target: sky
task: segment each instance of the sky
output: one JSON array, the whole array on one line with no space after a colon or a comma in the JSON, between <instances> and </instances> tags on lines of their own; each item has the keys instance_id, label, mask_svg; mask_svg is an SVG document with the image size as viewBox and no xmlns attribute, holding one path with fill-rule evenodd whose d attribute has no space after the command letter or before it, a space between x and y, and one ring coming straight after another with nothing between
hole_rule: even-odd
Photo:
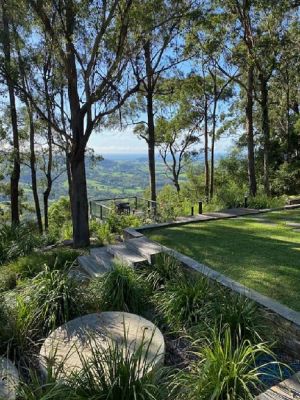
<instances>
[{"instance_id":1,"label":"sky","mask_svg":"<svg viewBox=\"0 0 300 400\"><path fill-rule=\"evenodd\" d=\"M133 133L131 128L127 128L127 129L123 131L113 130L107 130L100 132L94 133L91 137L88 146L94 149L95 153L103 155L108 154L147 154L147 146L145 141L139 138ZM215 148L216 153L224 153L228 152L233 143L232 139L224 137L217 141Z\"/></svg>"}]
</instances>

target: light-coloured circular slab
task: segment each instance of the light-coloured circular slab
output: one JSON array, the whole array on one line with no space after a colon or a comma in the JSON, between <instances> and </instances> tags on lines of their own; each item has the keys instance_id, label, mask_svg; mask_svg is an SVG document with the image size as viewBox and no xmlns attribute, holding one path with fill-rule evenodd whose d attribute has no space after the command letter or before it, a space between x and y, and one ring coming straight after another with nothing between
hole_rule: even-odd
<instances>
[{"instance_id":1,"label":"light-coloured circular slab","mask_svg":"<svg viewBox=\"0 0 300 400\"><path fill-rule=\"evenodd\" d=\"M45 341L40 352L40 364L43 371L46 372L46 364L50 361L59 372L60 377L69 375L73 372L82 370L82 359L87 360L92 359L92 347L96 347L101 351L105 351L112 341L118 344L126 351L132 352L143 347L143 359L150 369L157 365L161 365L164 361L165 347L164 337L158 328L151 322L139 316L133 314L121 312L103 312L88 315L74 319L63 325L54 331Z\"/></svg>"},{"instance_id":2,"label":"light-coloured circular slab","mask_svg":"<svg viewBox=\"0 0 300 400\"><path fill-rule=\"evenodd\" d=\"M16 390L19 383L19 375L18 371L12 362L5 358L0 357L0 399L14 400L16 397Z\"/></svg>"}]
</instances>

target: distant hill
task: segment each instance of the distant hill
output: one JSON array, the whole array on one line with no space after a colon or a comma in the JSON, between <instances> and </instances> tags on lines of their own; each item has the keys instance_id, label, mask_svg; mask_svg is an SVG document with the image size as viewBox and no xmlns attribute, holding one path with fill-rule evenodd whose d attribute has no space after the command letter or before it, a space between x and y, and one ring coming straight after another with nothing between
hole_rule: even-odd
<instances>
[{"instance_id":1,"label":"distant hill","mask_svg":"<svg viewBox=\"0 0 300 400\"><path fill-rule=\"evenodd\" d=\"M103 160L99 161L93 161L88 156L86 159L86 169L89 198L101 198L130 195L142 194L148 185L148 162L146 154L105 154ZM55 181L50 199L53 200L68 194L68 185L66 172L64 173ZM29 168L22 165L21 176L21 186L30 202L32 199L31 186L31 177ZM158 155L156 161L157 185L158 189L170 182L165 173L165 166ZM200 155L195 162L203 163L203 155ZM0 201L8 200L7 197L0 194ZM220 159L225 154L219 153L216 156L216 160ZM44 179L40 172L37 178Z\"/></svg>"}]
</instances>

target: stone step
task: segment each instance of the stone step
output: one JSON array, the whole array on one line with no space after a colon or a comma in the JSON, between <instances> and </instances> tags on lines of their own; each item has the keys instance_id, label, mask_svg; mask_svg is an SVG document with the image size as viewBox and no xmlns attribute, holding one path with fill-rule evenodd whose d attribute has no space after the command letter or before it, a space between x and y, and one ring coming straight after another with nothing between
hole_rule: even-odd
<instances>
[{"instance_id":1,"label":"stone step","mask_svg":"<svg viewBox=\"0 0 300 400\"><path fill-rule=\"evenodd\" d=\"M90 255L95 258L95 259L99 265L103 266L108 271L112 269L113 265L113 256L107 251L107 247L102 247L98 248L92 248L90 251Z\"/></svg>"},{"instance_id":2,"label":"stone step","mask_svg":"<svg viewBox=\"0 0 300 400\"><path fill-rule=\"evenodd\" d=\"M107 270L103 265L99 264L93 256L87 256L83 255L85 256L79 256L78 259L79 264L82 270L88 275L93 278L96 278L103 275L103 274L107 272Z\"/></svg>"},{"instance_id":3,"label":"stone step","mask_svg":"<svg viewBox=\"0 0 300 400\"><path fill-rule=\"evenodd\" d=\"M256 400L293 400L300 399L300 372L287 379L277 385L272 387L265 392L256 397Z\"/></svg>"},{"instance_id":4,"label":"stone step","mask_svg":"<svg viewBox=\"0 0 300 400\"><path fill-rule=\"evenodd\" d=\"M155 256L161 253L162 253L162 249L160 245L156 243L151 241L143 236L139 238L129 239L125 242L127 248L143 257L147 259L147 261L151 264L154 260Z\"/></svg>"},{"instance_id":5,"label":"stone step","mask_svg":"<svg viewBox=\"0 0 300 400\"><path fill-rule=\"evenodd\" d=\"M107 246L107 252L111 254L114 258L119 260L131 266L137 266L146 262L147 262L147 258L146 257L136 253L136 252L127 247L128 246L124 243L123 243L115 245Z\"/></svg>"}]
</instances>

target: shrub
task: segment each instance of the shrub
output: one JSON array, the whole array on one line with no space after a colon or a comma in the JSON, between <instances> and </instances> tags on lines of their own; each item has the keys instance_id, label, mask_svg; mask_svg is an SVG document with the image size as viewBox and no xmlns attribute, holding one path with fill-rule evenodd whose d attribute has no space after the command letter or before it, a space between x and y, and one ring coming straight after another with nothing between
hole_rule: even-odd
<instances>
[{"instance_id":1,"label":"shrub","mask_svg":"<svg viewBox=\"0 0 300 400\"><path fill-rule=\"evenodd\" d=\"M98 308L101 310L105 310L122 311L140 314L145 308L148 288L147 286L140 276L130 267L121 263L116 263L113 269L100 278L93 280L90 284L90 290L94 298L98 298Z\"/></svg>"},{"instance_id":2,"label":"shrub","mask_svg":"<svg viewBox=\"0 0 300 400\"><path fill-rule=\"evenodd\" d=\"M243 296L232 294L223 289L219 291L219 295L216 298L213 304L213 310L212 315L215 321L215 324L222 329L227 326L230 330L232 338L232 343L236 340L248 339L252 341L258 341L264 329L261 316L258 309L257 304Z\"/></svg>"},{"instance_id":3,"label":"shrub","mask_svg":"<svg viewBox=\"0 0 300 400\"><path fill-rule=\"evenodd\" d=\"M183 275L182 267L176 258L172 256L165 253L160 253L162 254L157 255L154 263L151 268L149 273L149 266L146 266L143 272L146 277L146 279L150 284L154 291L166 285L166 283L172 280L176 279L180 279Z\"/></svg>"},{"instance_id":4,"label":"shrub","mask_svg":"<svg viewBox=\"0 0 300 400\"><path fill-rule=\"evenodd\" d=\"M17 283L17 274L13 271L9 269L11 268L5 267L1 267L0 272L0 293L10 290L14 289L16 287Z\"/></svg>"},{"instance_id":5,"label":"shrub","mask_svg":"<svg viewBox=\"0 0 300 400\"><path fill-rule=\"evenodd\" d=\"M2 297L0 301L0 316L1 320L0 331L0 349L1 353L5 353L13 359L17 359L23 363L29 360L34 352L37 351L38 346L36 341L39 337L38 336L37 322L33 315L30 312L30 306L24 297L12 291L9 296Z\"/></svg>"},{"instance_id":6,"label":"shrub","mask_svg":"<svg viewBox=\"0 0 300 400\"><path fill-rule=\"evenodd\" d=\"M84 290L76 280L68 275L68 269L60 270L51 270L49 267L45 266L43 271L38 274L29 284L24 294L28 298L29 312L31 316L41 323L42 332L46 334L57 327L70 320L82 314L84 310L82 300L85 294Z\"/></svg>"},{"instance_id":7,"label":"shrub","mask_svg":"<svg viewBox=\"0 0 300 400\"><path fill-rule=\"evenodd\" d=\"M33 230L31 226L24 224L18 225L5 225L1 226L0 231L0 265L17 258L29 254L36 247L42 243L42 238Z\"/></svg>"},{"instance_id":8,"label":"shrub","mask_svg":"<svg viewBox=\"0 0 300 400\"><path fill-rule=\"evenodd\" d=\"M64 223L61 228L59 238L62 240L71 240L73 237L73 226L71 221L69 220Z\"/></svg>"},{"instance_id":9,"label":"shrub","mask_svg":"<svg viewBox=\"0 0 300 400\"><path fill-rule=\"evenodd\" d=\"M112 211L111 211L108 216L106 222L108 225L110 232L120 234L122 234L124 229L128 227L137 227L142 225L142 220L138 217L132 214L128 215L124 214L117 214L116 212Z\"/></svg>"},{"instance_id":10,"label":"shrub","mask_svg":"<svg viewBox=\"0 0 300 400\"><path fill-rule=\"evenodd\" d=\"M29 376L27 381L21 381L18 387L17 392L17 400L70 400L74 399L72 392L66 385L56 379L57 377L52 374L51 368L48 368L46 379L42 379L40 375L39 376L35 370L29 370Z\"/></svg>"},{"instance_id":11,"label":"shrub","mask_svg":"<svg viewBox=\"0 0 300 400\"><path fill-rule=\"evenodd\" d=\"M184 388L178 398L192 400L212 400L221 400L225 399L246 400L255 399L253 394L261 383L260 379L263 374L261 371L262 366L257 366L257 361L261 356L266 355L274 359L274 355L264 343L252 344L247 340L241 341L237 346L233 344L230 330L228 327L223 333L215 332L209 343L202 348L201 347L194 353L196 358L191 364L188 372L185 372L182 377L181 382Z\"/></svg>"},{"instance_id":12,"label":"shrub","mask_svg":"<svg viewBox=\"0 0 300 400\"><path fill-rule=\"evenodd\" d=\"M58 239L62 239L62 228L65 224L69 224L71 220L71 211L69 198L65 197L60 197L59 199L51 204L49 208L49 232ZM65 227L65 234L66 230L70 228L70 226L67 228Z\"/></svg>"},{"instance_id":13,"label":"shrub","mask_svg":"<svg viewBox=\"0 0 300 400\"><path fill-rule=\"evenodd\" d=\"M265 194L258 194L254 197L249 197L248 202L249 207L258 209L271 208L281 207L285 205L286 203L287 198L285 196L277 197L272 197L268 196Z\"/></svg>"},{"instance_id":14,"label":"shrub","mask_svg":"<svg viewBox=\"0 0 300 400\"><path fill-rule=\"evenodd\" d=\"M74 395L74 399L82 400L86 399L109 400L166 400L170 398L170 392L168 389L168 383L170 371L162 367L156 369L154 365L155 359L155 355L149 355L149 342L143 341L138 347L133 348L132 344L127 341L125 332L125 340L121 343L112 341L107 348L102 348L98 341L90 337L90 345L93 350L92 357L87 360L83 355L79 354L83 367L81 371L74 373L69 379L68 383L69 387L73 389ZM148 356L154 360L145 362Z\"/></svg>"},{"instance_id":15,"label":"shrub","mask_svg":"<svg viewBox=\"0 0 300 400\"><path fill-rule=\"evenodd\" d=\"M100 245L104 245L112 243L115 241L114 234L111 232L110 227L108 223L100 223L96 220L92 220L90 223L90 234L96 238L100 243Z\"/></svg>"},{"instance_id":16,"label":"shrub","mask_svg":"<svg viewBox=\"0 0 300 400\"><path fill-rule=\"evenodd\" d=\"M30 278L35 276L35 275L43 270L45 264L49 266L50 269L64 269L66 262L69 266L73 263L80 254L78 251L69 249L57 249L46 252L36 252L26 256L22 257L11 263L5 266L5 270L4 271L0 270L0 283L2 278L6 275L6 271L10 271L12 275L16 276L16 274L22 278Z\"/></svg>"},{"instance_id":17,"label":"shrub","mask_svg":"<svg viewBox=\"0 0 300 400\"><path fill-rule=\"evenodd\" d=\"M272 188L272 192L274 192L278 195L285 194L296 194L300 192L300 164L299 160L293 160L290 162L283 162L277 170L273 180L271 183Z\"/></svg>"},{"instance_id":18,"label":"shrub","mask_svg":"<svg viewBox=\"0 0 300 400\"><path fill-rule=\"evenodd\" d=\"M200 322L205 320L210 316L211 308L211 300L213 293L209 281L203 277L195 276L190 278L180 279L177 281L170 281L166 286L165 291L159 292L154 295L154 298L157 305L157 309L162 315L169 326L175 330L178 330L184 328L188 328Z\"/></svg>"}]
</instances>

